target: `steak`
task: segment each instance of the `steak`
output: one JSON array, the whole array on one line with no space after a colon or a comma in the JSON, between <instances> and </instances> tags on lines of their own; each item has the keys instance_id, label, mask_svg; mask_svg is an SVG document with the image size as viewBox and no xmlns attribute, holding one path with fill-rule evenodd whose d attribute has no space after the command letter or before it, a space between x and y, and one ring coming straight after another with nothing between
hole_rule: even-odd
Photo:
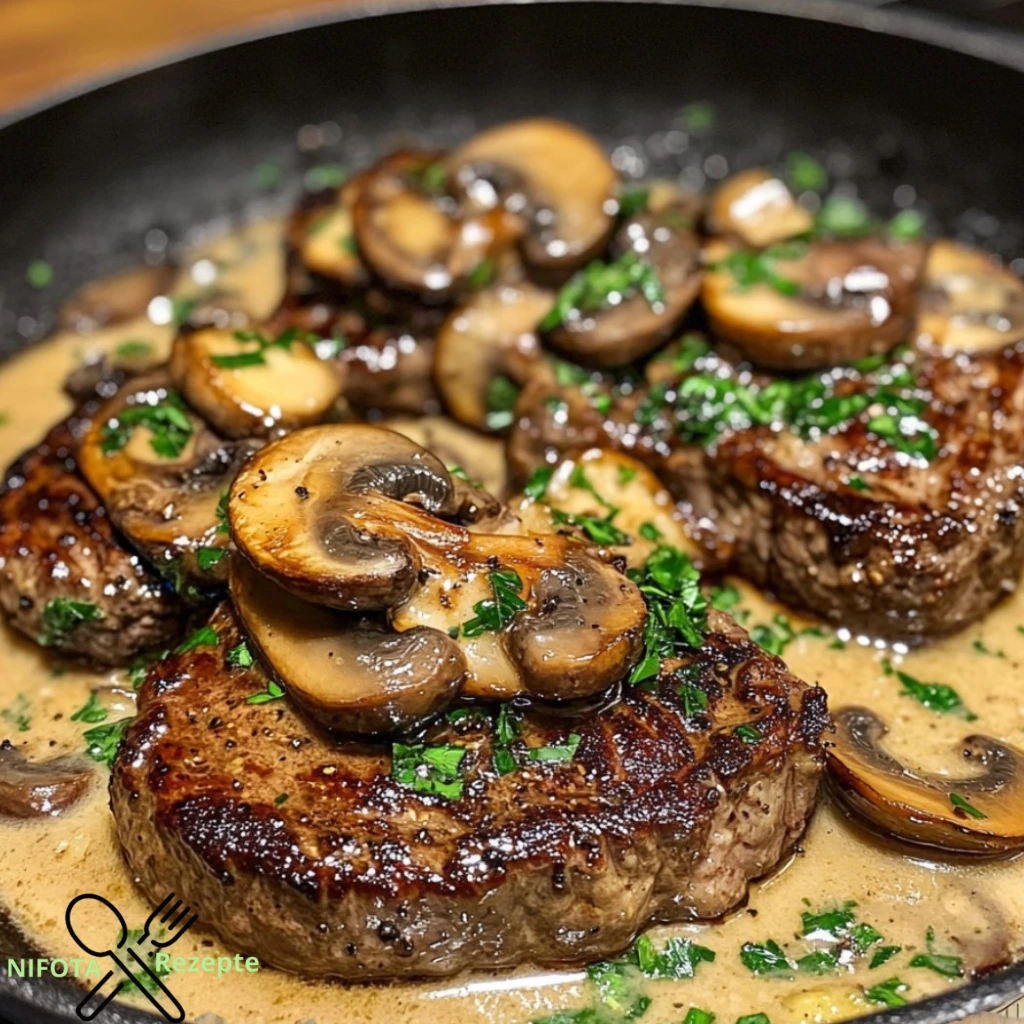
<instances>
[{"instance_id":1,"label":"steak","mask_svg":"<svg viewBox=\"0 0 1024 1024\"><path fill-rule=\"evenodd\" d=\"M998 354L944 358L909 354L870 369L837 369L819 378L753 378L710 353L681 373L671 371L672 357L649 364L647 386L616 390L608 415L595 409L593 385L553 388L538 379L523 393L509 444L510 469L522 481L535 466L570 450L594 446L622 449L647 462L678 500L704 550L706 565L733 569L790 604L856 632L912 644L951 633L982 617L995 602L1015 588L1024 564L1024 349L1011 349ZM778 425L767 406L781 395L815 396L795 412L801 425ZM830 416L860 410L829 426ZM749 416L743 404L762 402ZM739 382L743 390L732 390L721 382Z\"/></svg>"},{"instance_id":2,"label":"steak","mask_svg":"<svg viewBox=\"0 0 1024 1024\"><path fill-rule=\"evenodd\" d=\"M74 453L97 403L90 403L52 428L42 442L22 455L6 471L0 491L0 605L16 629L60 653L80 657L99 665L123 665L143 651L168 645L180 633L185 612L173 589L121 541L99 500L77 472ZM84 602L83 615L63 614L51 601Z\"/></svg>"},{"instance_id":3,"label":"steak","mask_svg":"<svg viewBox=\"0 0 1024 1024\"><path fill-rule=\"evenodd\" d=\"M109 783L118 836L132 876L154 903L172 889L231 947L301 974L358 980L447 975L462 969L584 962L617 954L650 922L719 916L744 899L749 881L770 871L801 836L811 814L822 769L820 738L828 723L824 691L802 684L723 613L711 610L705 644L659 676L576 718L522 708L509 746L516 766L502 775L495 767L496 730L488 713L466 710L434 723L419 740L433 746L462 746L462 793L451 800L392 779L391 744L334 740L300 716L287 697L250 704L246 697L266 690L268 680L258 664L237 668L228 653L241 637L226 603L212 615L220 643L173 656L153 668L139 695L139 712L118 754ZM567 747L573 752L556 762L529 751Z\"/></svg>"}]
</instances>

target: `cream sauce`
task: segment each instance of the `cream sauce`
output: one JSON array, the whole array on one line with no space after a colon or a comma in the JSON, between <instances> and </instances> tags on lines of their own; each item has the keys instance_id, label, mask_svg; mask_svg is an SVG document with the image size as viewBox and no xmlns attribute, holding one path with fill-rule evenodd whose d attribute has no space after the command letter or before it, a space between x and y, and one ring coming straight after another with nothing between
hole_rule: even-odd
<instances>
[{"instance_id":1,"label":"cream sauce","mask_svg":"<svg viewBox=\"0 0 1024 1024\"><path fill-rule=\"evenodd\" d=\"M923 950L926 929L934 926L940 951L960 954L968 967L1024 952L1024 861L934 863L871 838L845 819L824 798L798 854L770 878L754 886L748 905L721 922L655 928L650 934L658 947L671 935L688 935L717 952L716 962L700 964L695 980L651 982L645 1024L678 1022L692 1005L713 1011L724 1024L743 1014L765 1012L774 1023L837 1019L878 1008L864 999L863 990L897 975L910 987L906 998L917 999L958 984L926 969L908 967L913 954ZM981 624L950 640L905 655L852 641L837 650L834 634L797 636L784 653L794 673L827 689L832 706L865 703L885 716L891 725L890 750L913 768L959 775L963 768L957 745L967 731L980 732L1024 748L1024 689L1020 684L1024 650L1024 591L1004 602ZM212 1012L230 1024L287 1024L314 1019L318 1024L435 1024L439 1020L517 1024L594 1002L594 992L582 972L521 970L510 974L472 974L441 982L362 986L307 981L268 968L255 974L173 974L167 983L193 1018ZM95 785L82 804L62 817L1 825L0 898L33 944L55 958L81 956L64 927L64 909L75 895L90 891L104 894L121 908L130 927L141 925L151 910L134 888L119 854L107 801L105 770L98 768ZM83 749L82 733L91 726L69 719L96 688L115 719L131 713L133 696L125 671L94 674L70 664L59 664L6 627L0 642L0 736L36 760ZM62 335L17 357L0 370L0 462L7 464L71 406L59 389L67 372L84 359L130 340L147 340L162 354L168 350L172 329L142 319L86 335ZM903 952L872 972L864 959L840 974L769 981L754 977L739 961L741 944L775 939L797 957L811 949L798 934L806 899L815 912L855 899L858 920L870 923ZM208 247L195 257L217 261L220 286L237 291L234 302L258 316L270 313L281 291L280 225L263 223ZM979 718L973 723L931 712L900 692L900 683L881 669L884 656L921 680L952 684ZM170 950L176 956L215 956L229 953L198 924ZM749 626L769 623L780 609L740 583ZM177 292L193 296L199 289L186 272ZM785 612L798 632L809 624ZM28 715L28 729L18 730L18 714Z\"/></svg>"}]
</instances>

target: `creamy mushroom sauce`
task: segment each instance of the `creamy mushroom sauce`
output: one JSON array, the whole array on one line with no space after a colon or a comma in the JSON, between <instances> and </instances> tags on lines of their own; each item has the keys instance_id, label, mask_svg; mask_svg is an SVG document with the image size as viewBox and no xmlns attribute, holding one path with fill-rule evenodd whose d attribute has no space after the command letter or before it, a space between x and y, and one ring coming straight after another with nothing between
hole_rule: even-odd
<instances>
[{"instance_id":1,"label":"creamy mushroom sauce","mask_svg":"<svg viewBox=\"0 0 1024 1024\"><path fill-rule=\"evenodd\" d=\"M824 796L800 849L773 876L754 886L748 904L720 922L654 928L649 934L659 948L671 935L688 935L717 953L714 963L701 963L693 980L648 982L646 992L653 1000L644 1024L679 1022L691 1006L713 1011L721 1024L760 1011L773 1022L836 1020L881 1008L864 999L864 990L897 975L910 988L905 997L912 1001L959 984L908 962L924 949L926 929L934 927L938 949L961 956L967 969L1024 954L1024 861L934 862L871 837L853 825ZM967 732L984 733L1024 748L1024 591L958 636L907 655L848 639L843 646L830 630L797 636L785 650L784 659L798 676L826 687L832 707L861 702L877 710L890 723L889 749L911 768L960 776L965 771L957 744ZM308 981L267 968L255 974L175 974L168 983L192 1019L211 1012L228 1023L433 1024L440 1022L519 1024L594 1003L594 992L582 971L531 970L462 976L439 982L364 986ZM121 908L130 927L140 926L151 910L135 890L120 857L107 800L105 769L97 768L94 787L77 807L57 818L0 824L0 898L33 945L55 958L82 955L67 934L63 913L72 896L89 891L104 894ZM111 687L111 720L132 713L133 695L125 670L96 674L56 661L5 626L0 647L0 734L30 759L82 752L85 724L69 720L95 686ZM142 319L86 335L61 335L15 358L0 370L0 460L6 465L70 407L60 383L85 358L129 340L149 340L158 353L169 350L172 329ZM739 960L741 944L775 939L797 957L813 948L800 935L800 912L825 910L855 899L858 917L903 950L873 972L864 958L853 971L780 980L754 977ZM192 259L212 259L222 267L218 285L237 292L237 302L256 316L270 314L282 291L281 224L265 222L209 244ZM922 680L952 684L978 718L974 723L932 712L900 693L900 684L882 669L883 658ZM784 613L796 632L812 626L739 582L748 629ZM172 947L173 956L231 954L202 930L202 921ZM482 474L494 474L492 444L478 446ZM201 290L185 272L176 293L188 296ZM28 729L19 732L17 714L28 714ZM473 451L464 460L471 474Z\"/></svg>"}]
</instances>

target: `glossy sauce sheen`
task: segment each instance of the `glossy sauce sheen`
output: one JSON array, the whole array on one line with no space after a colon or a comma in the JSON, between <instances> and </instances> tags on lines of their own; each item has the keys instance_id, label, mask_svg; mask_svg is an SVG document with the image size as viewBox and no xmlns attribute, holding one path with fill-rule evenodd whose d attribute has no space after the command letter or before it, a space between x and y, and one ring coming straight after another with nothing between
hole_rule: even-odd
<instances>
[{"instance_id":1,"label":"glossy sauce sheen","mask_svg":"<svg viewBox=\"0 0 1024 1024\"><path fill-rule=\"evenodd\" d=\"M643 1017L645 1024L678 1023L693 1005L713 1012L726 1024L747 1013L765 1012L773 1023L838 1019L881 1008L865 1000L862 991L897 975L908 986L907 999L918 999L959 983L909 963L934 926L938 951L958 954L969 969L1019 957L1024 950L1024 861L933 863L873 839L850 823L824 798L800 850L774 875L753 888L749 904L718 923L656 927L649 934L658 948L672 935L687 935L717 952L715 963L701 963L693 980L647 982L652 1004ZM827 689L833 709L854 702L872 707L890 722L889 750L913 769L963 775L959 743L968 732L984 733L1024 749L1024 690L1020 683L1024 654L1024 593L997 606L984 622L949 640L906 655L849 640L841 650L832 631L797 636L784 652L792 672ZM311 982L267 968L255 974L173 974L167 982L192 1019L210 1011L228 1022L347 1024L434 1024L443 1021L525 1024L560 1009L594 1005L595 993L582 971L464 975L442 982L363 986ZM34 945L54 958L81 956L64 927L64 907L79 892L101 892L121 908L129 927L140 927L151 910L135 890L121 859L106 798L106 770L99 765L89 795L64 817L1 824L0 897ZM132 713L133 695L125 671L96 674L54 661L5 626L0 651L0 737L36 760L84 750L82 734L90 725L69 720L95 687L115 687L106 701L112 721ZM61 336L18 357L0 370L0 458L6 465L70 407L60 388L65 376L81 359L130 339L150 340L159 353L168 349L172 330L140 320L85 336ZM755 978L738 959L742 943L775 939L797 958L815 947L800 936L802 910L822 911L855 899L858 918L904 950L873 972L864 957L852 971L782 980ZM278 302L282 276L278 224L264 224L211 244L203 253L223 263L219 284L237 290L239 304L262 317ZM884 658L923 681L951 684L978 718L972 723L930 711L900 693L901 685L881 667ZM234 954L202 930L202 921L169 950L175 957ZM782 610L741 584L747 628L770 622ZM15 707L26 701L30 728L19 732ZM185 275L177 290L188 296L199 289ZM812 625L784 612L797 633Z\"/></svg>"}]
</instances>

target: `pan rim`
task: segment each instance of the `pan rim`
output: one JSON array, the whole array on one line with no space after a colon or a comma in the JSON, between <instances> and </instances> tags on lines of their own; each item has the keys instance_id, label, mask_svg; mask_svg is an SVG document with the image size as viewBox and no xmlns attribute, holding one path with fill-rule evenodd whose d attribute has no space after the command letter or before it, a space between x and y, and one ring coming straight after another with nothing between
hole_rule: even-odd
<instances>
[{"instance_id":1,"label":"pan rim","mask_svg":"<svg viewBox=\"0 0 1024 1024\"><path fill-rule=\"evenodd\" d=\"M1024 45L1006 33L978 26L968 26L932 12L860 6L845 0L401 0L388 6L363 0L357 4L269 18L247 29L215 33L104 74L88 75L42 94L0 114L0 145L7 129L111 87L115 87L147 73L267 39L352 22L438 11L548 4L595 3L652 7L687 7L747 12L830 24L921 43L1024 74ZM857 1019L873 1024L939 1024L999 1008L1024 995L1024 962L991 972L956 989ZM28 1011L45 1011L70 1022L75 1020L74 1007L82 991L69 983L35 979L29 983L9 976L4 965L0 966L0 1010L14 1003ZM122 1003L110 1017L111 1024L150 1024L160 1018Z\"/></svg>"}]
</instances>

